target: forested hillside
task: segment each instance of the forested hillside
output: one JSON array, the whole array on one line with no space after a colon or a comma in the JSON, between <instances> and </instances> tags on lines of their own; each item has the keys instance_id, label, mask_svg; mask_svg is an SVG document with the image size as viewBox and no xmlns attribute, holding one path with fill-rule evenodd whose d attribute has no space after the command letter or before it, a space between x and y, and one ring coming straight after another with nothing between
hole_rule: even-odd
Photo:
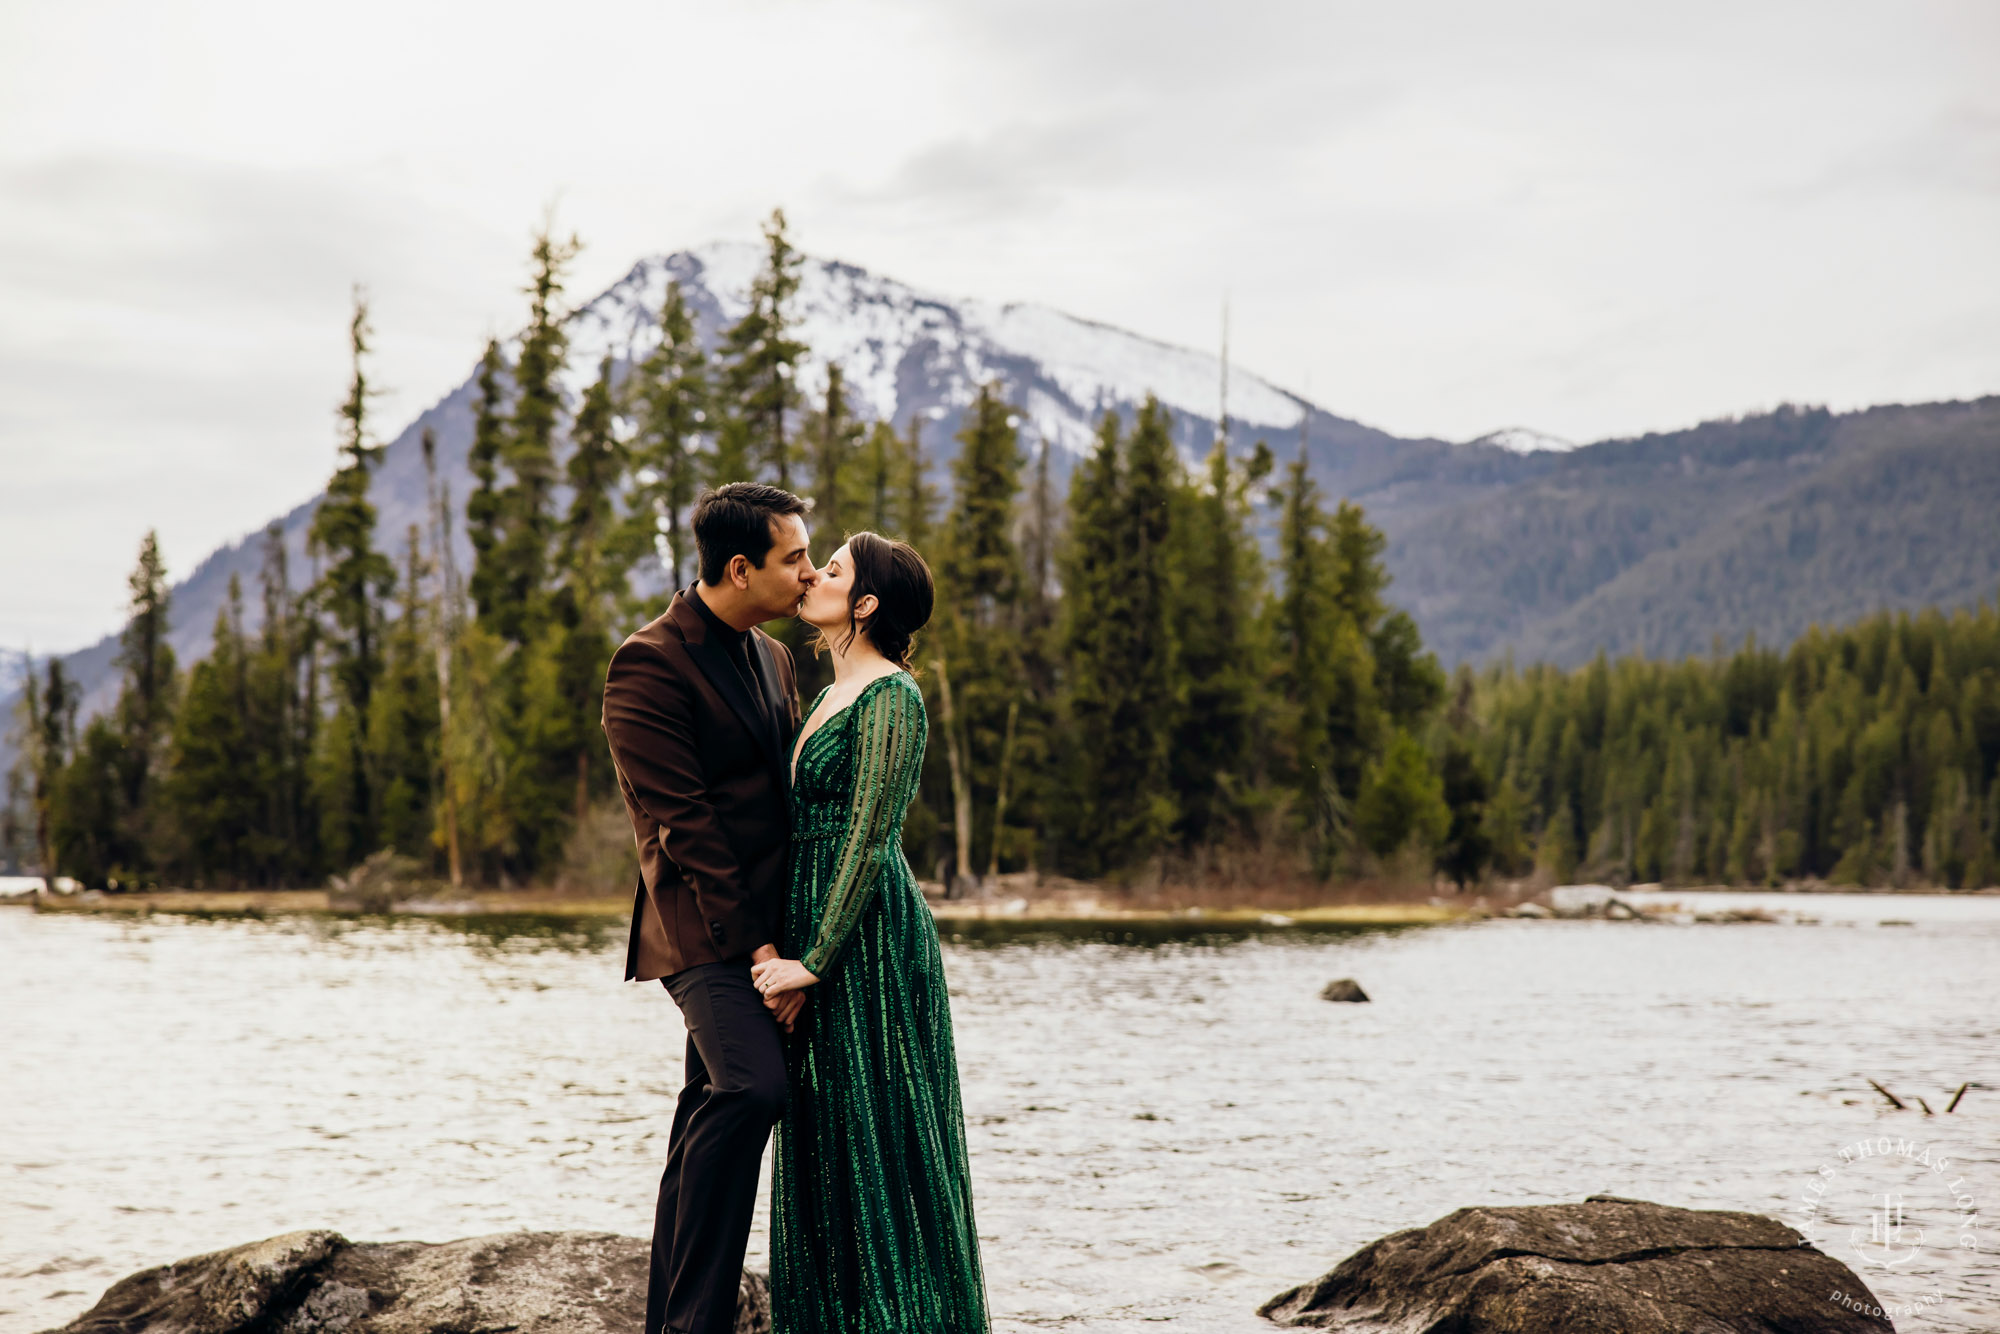
<instances>
[{"instance_id":1,"label":"forested hillside","mask_svg":"<svg viewBox=\"0 0 2000 1334\"><path fill-rule=\"evenodd\" d=\"M1518 870L1536 861L1555 879L1580 874L1623 880L1759 884L1814 877L1852 885L1970 887L2000 883L2000 609L1989 603L1972 612L1875 615L1847 628L1809 631L1785 651L1750 646L1725 657L1668 662L1602 658L1576 671L1495 669L1480 677L1460 727L1485 770L1500 778L1490 812L1498 862Z\"/></svg>"},{"instance_id":2,"label":"forested hillside","mask_svg":"<svg viewBox=\"0 0 2000 1334\"><path fill-rule=\"evenodd\" d=\"M1358 495L1390 534L1389 564L1400 596L1444 660L1481 662L1509 652L1518 662L1583 663L1599 650L1673 658L1757 636L1766 643L1787 643L1811 624L1842 623L1881 609L1966 606L2000 589L2000 397L1970 403L1878 408L1850 414L1794 408L1521 461L1534 474L1403 523L1398 509Z\"/></svg>"}]
</instances>

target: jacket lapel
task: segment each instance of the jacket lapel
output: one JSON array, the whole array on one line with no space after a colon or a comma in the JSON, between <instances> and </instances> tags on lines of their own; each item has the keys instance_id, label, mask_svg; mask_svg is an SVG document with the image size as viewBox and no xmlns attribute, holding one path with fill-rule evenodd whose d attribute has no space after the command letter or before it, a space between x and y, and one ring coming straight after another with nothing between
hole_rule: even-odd
<instances>
[{"instance_id":1,"label":"jacket lapel","mask_svg":"<svg viewBox=\"0 0 2000 1334\"><path fill-rule=\"evenodd\" d=\"M743 726L764 751L767 761L775 765L778 761L775 740L725 649L709 637L707 624L698 611L685 604L684 595L677 595L674 608L687 650L710 683L738 717Z\"/></svg>"}]
</instances>

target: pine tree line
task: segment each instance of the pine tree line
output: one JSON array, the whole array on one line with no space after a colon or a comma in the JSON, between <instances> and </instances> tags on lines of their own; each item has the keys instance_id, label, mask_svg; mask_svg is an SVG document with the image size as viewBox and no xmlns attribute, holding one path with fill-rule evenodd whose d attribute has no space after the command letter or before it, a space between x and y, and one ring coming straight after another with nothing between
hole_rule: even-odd
<instances>
[{"instance_id":1,"label":"pine tree line","mask_svg":"<svg viewBox=\"0 0 2000 1334\"><path fill-rule=\"evenodd\" d=\"M1477 700L1466 744L1498 782L1489 808L1497 862L1510 871L1538 864L1557 877L1769 885L1806 878L1869 886L1979 887L2000 883L2000 608L1986 607L1954 613L1881 614L1840 630L1814 629L1782 653L1750 644L1732 654L1675 663L1600 659L1579 670L1497 668L1466 684Z\"/></svg>"},{"instance_id":2,"label":"pine tree line","mask_svg":"<svg viewBox=\"0 0 2000 1334\"><path fill-rule=\"evenodd\" d=\"M635 573L680 588L696 575L686 516L704 485L758 477L811 495L816 557L863 528L912 541L933 564L938 610L917 654L934 730L905 848L921 873L966 883L1025 868L1086 876L1443 874L1467 886L1489 874L1754 881L1819 875L1862 882L1988 883L2000 876L2000 628L1992 614L1879 621L1707 662L1442 674L1408 615L1389 604L1382 537L1356 505L1323 497L1300 450L1282 466L1266 443L1235 450L1223 431L1200 466L1183 463L1167 410L1150 400L1128 420L1108 414L1059 495L1047 441L1026 442L1003 385L984 385L964 415L945 495L933 488L921 418L899 425L857 416L838 365L807 403L789 313L801 264L776 213L744 316L706 352L679 285L667 285L655 349L631 363L606 359L581 395L565 395L567 273L580 247L545 227L530 252L527 327L511 347L489 341L478 370L463 519L473 566L457 570L454 505L425 434L430 516L381 552L368 487L383 450L371 431L368 303L357 291L335 471L309 525L310 576L296 587L281 532L267 532L254 634L233 582L207 657L182 674L166 644L167 578L151 535L133 577L118 706L78 728L76 688L54 659L28 676L6 824L33 862L95 885L279 886L317 883L372 858L460 885L556 883L607 892L629 875L630 850L597 720L603 667L618 638L662 608L634 596ZM782 625L809 697L826 678L795 626Z\"/></svg>"}]
</instances>

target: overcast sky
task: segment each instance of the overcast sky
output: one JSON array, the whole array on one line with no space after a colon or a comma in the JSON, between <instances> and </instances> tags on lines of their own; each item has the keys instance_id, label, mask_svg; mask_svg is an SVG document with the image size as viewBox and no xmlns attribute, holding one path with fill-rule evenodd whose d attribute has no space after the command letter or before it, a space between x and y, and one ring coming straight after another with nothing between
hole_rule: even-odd
<instances>
[{"instance_id":1,"label":"overcast sky","mask_svg":"<svg viewBox=\"0 0 2000 1334\"><path fill-rule=\"evenodd\" d=\"M548 203L586 240L574 290L592 294L640 257L721 237L754 238L757 219L782 203L802 247L947 293L1040 302L1170 340L1210 347L1227 290L1238 360L1336 411L1397 433L1462 439L1520 424L1583 442L1798 400L1844 407L2000 392L2000 6L1984 3L1353 4L1316 0L1020 0L616 3L0 0L0 645L66 651L116 628L139 535L157 526L173 573L317 491L331 467L349 285L372 291L384 435L464 378L485 335L517 325L527 236Z\"/></svg>"}]
</instances>

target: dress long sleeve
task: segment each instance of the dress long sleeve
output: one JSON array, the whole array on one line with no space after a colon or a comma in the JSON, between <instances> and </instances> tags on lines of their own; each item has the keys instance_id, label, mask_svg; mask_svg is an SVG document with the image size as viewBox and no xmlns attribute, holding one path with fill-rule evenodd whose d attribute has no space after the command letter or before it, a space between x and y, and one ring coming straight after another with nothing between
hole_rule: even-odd
<instances>
[{"instance_id":1,"label":"dress long sleeve","mask_svg":"<svg viewBox=\"0 0 2000 1334\"><path fill-rule=\"evenodd\" d=\"M800 960L807 970L824 979L859 919L888 861L901 856L900 835L903 815L919 783L928 727L921 693L906 676L878 687L856 705L857 717L853 719L855 767L852 802L847 826L812 945Z\"/></svg>"}]
</instances>

